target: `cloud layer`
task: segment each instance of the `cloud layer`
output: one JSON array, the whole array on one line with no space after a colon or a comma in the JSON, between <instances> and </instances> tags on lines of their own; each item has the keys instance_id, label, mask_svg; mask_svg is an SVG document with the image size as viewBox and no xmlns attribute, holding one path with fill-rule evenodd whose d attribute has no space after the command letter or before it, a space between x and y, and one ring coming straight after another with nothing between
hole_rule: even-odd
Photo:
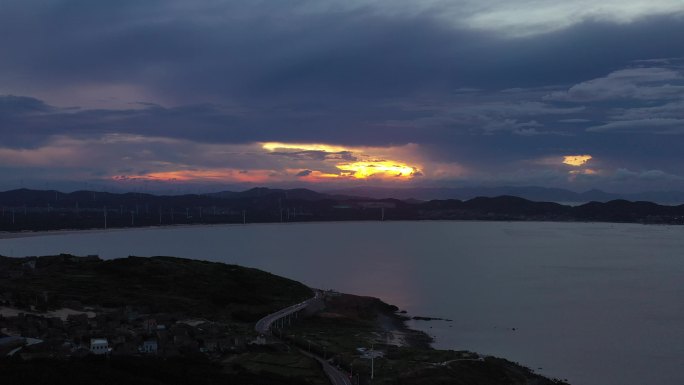
<instances>
[{"instance_id":1,"label":"cloud layer","mask_svg":"<svg viewBox=\"0 0 684 385\"><path fill-rule=\"evenodd\" d=\"M619 190L684 188L679 165L684 161L684 47L675 36L684 36L683 6L680 1L658 0L644 6L642 1L572 2L524 0L510 1L350 1L241 2L226 0L195 2L172 0L97 2L83 0L7 1L0 8L0 39L4 58L0 63L0 171L5 189L28 183L105 183L110 186L168 181L205 184L213 188L259 184L341 183L331 176L354 172L339 167L377 170L381 159L412 176L405 183L431 185L496 184L535 184L582 189L596 187ZM564 157L587 154L593 157L579 168L563 163ZM267 142L299 144L301 148L272 151L262 147ZM354 178L343 183L395 183L389 178ZM315 142L338 147L335 151L310 149Z\"/></svg>"}]
</instances>

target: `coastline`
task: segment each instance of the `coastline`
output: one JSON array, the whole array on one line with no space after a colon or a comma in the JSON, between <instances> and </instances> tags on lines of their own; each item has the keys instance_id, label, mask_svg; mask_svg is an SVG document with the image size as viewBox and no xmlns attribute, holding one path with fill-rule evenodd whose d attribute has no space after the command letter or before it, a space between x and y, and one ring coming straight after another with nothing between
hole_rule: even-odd
<instances>
[{"instance_id":1,"label":"coastline","mask_svg":"<svg viewBox=\"0 0 684 385\"><path fill-rule=\"evenodd\" d=\"M155 335L165 354L177 354L186 349L188 354L207 353L204 359L230 364L230 368L241 370L234 365L235 359L258 376L264 362L290 374L298 368L286 345L278 344L267 346L254 336L253 316L277 312L310 297L311 289L298 282L259 270L174 257L135 257L108 261L97 259L59 255L34 259L0 258L5 273L0 282L12 295L4 300L15 304L23 298L41 298L35 293L44 293L58 282L61 289L35 305L39 312L8 314L9 318L0 317L0 325L23 336L24 317L34 320L52 316L52 324L38 322L32 335L49 342L21 352L26 358L39 357L56 344L63 344L63 334L53 334L50 327L70 333L75 325L84 325L77 334L81 336L74 348L88 346L88 338L103 336L119 341L113 347L117 355L135 355L137 351L129 349L131 344L137 347L150 332L144 333L146 319L163 320L164 329L184 338L165 339L164 334ZM349 373L361 373L363 385L375 369L376 383L391 384L411 383L416 385L442 383L434 380L467 378L476 379L471 384L527 384L534 379L536 385L563 384L539 375L516 363L463 350L434 350L430 335L407 327L407 314L377 298L326 291L320 300L301 317L288 318L277 326L277 333L284 341L288 341ZM206 343L211 340L225 339L232 328L232 337L244 342L239 349L217 352ZM103 304L118 304L92 317L84 311L64 311L68 306L103 306ZM122 313L128 328L140 331L120 339L118 333ZM235 297L216 297L215 287L223 287L220 291L238 293ZM202 327L179 321L188 318L207 320ZM91 283L111 288L93 295L90 289ZM55 321L49 309L58 310L67 318ZM259 292L258 298L249 305L244 301ZM62 357L69 358L74 351L64 350ZM173 300L167 297L170 288L175 293ZM515 378L515 382L503 382L501 378ZM197 285L198 278L208 285ZM262 353L270 358L263 362ZM93 321L98 329L90 329ZM150 281L150 275L160 277ZM28 282L21 277L31 277Z\"/></svg>"},{"instance_id":2,"label":"coastline","mask_svg":"<svg viewBox=\"0 0 684 385\"><path fill-rule=\"evenodd\" d=\"M324 307L297 325L288 327L281 332L292 342L307 347L306 343L318 353L325 355L344 370L370 374L370 359L374 357L377 383L409 383L413 384L456 383L461 384L460 380L467 378L469 384L500 384L506 377L509 384L567 385L567 381L549 378L535 372L530 368L509 360L465 350L449 349L437 349L432 346L434 339L423 331L411 329L406 322L411 319L406 313L376 297L367 297L327 291L323 299ZM422 319L434 319L430 317L418 317Z\"/></svg>"},{"instance_id":3,"label":"coastline","mask_svg":"<svg viewBox=\"0 0 684 385\"><path fill-rule=\"evenodd\" d=\"M432 344L435 342L434 338L425 332L410 328L407 323L411 318L400 312L396 311L391 313L384 313L379 316L378 322L386 333L392 333L391 339L402 341L407 347L425 349L434 349ZM382 301L382 299L377 300Z\"/></svg>"},{"instance_id":4,"label":"coastline","mask_svg":"<svg viewBox=\"0 0 684 385\"><path fill-rule=\"evenodd\" d=\"M304 225L370 223L399 223L414 222L437 223L551 223L565 224L574 223L604 225L608 224L665 227L682 227L678 224L607 221L590 220L586 221L565 220L499 220L493 219L489 220L477 219L401 219L380 221L374 220L362 220L340 221L336 220L324 221L278 222L230 223L210 223L180 224L145 226L101 228L90 228L86 229L72 228L45 230L0 231L0 240L45 236L77 234L91 234L113 232L120 232L136 230L156 230L213 227L238 227L259 225L272 226L289 226Z\"/></svg>"}]
</instances>

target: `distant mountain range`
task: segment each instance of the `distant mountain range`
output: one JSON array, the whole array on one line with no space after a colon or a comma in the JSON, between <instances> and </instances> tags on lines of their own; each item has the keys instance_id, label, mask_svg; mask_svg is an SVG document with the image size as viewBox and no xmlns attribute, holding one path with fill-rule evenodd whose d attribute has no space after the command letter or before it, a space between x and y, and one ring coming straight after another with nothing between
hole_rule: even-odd
<instances>
[{"instance_id":1,"label":"distant mountain range","mask_svg":"<svg viewBox=\"0 0 684 385\"><path fill-rule=\"evenodd\" d=\"M435 189L415 190L346 190L333 193L323 193L305 189L281 189L256 188L245 191L162 196L137 193L118 194L105 192L79 191L68 193L23 189L0 192L0 231L17 231L181 225L187 224L252 223L331 221L402 220L583 221L684 224L684 205L660 205L652 202L618 199L608 200L613 196L596 190L578 194L563 190L533 188L513 190L518 194L537 198L532 200L510 195L502 195L493 197L481 196L470 199L450 199L458 193L465 194L466 190ZM434 196L438 193L450 198L425 201L407 198ZM404 199L389 198L377 199L360 196L365 194L385 197L390 194ZM592 200L588 203L570 205L553 202ZM489 189L488 194L494 195L508 190Z\"/></svg>"},{"instance_id":2,"label":"distant mountain range","mask_svg":"<svg viewBox=\"0 0 684 385\"><path fill-rule=\"evenodd\" d=\"M467 200L479 197L515 196L534 201L540 201L566 203L606 202L621 199L631 201L646 201L664 204L679 204L684 203L684 191L657 191L634 193L610 193L595 189L582 192L576 192L564 189L529 186L520 187L512 186L504 186L500 187L474 187L452 188L401 188L361 187L333 190L328 193L353 196L363 196L376 199L391 198L405 200L415 199L425 201L443 199L452 199Z\"/></svg>"},{"instance_id":3,"label":"distant mountain range","mask_svg":"<svg viewBox=\"0 0 684 385\"><path fill-rule=\"evenodd\" d=\"M140 200L145 197L161 200L165 204L192 204L209 199L227 200L255 199L278 196L282 199L310 201L331 200L386 199L396 199L406 201L423 201L453 199L466 200L482 197L514 196L537 202L549 202L577 204L592 202L608 202L613 200L644 201L670 205L684 204L684 191L657 191L634 193L612 193L594 189L583 192L576 192L564 189L532 186L519 187L513 186L497 187L429 188L403 188L359 187L318 192L306 188L280 189L259 187L241 191L224 191L204 194L160 195L140 193L115 193L88 191L83 190L67 193L51 190L38 190L22 189L0 192L0 204L25 204L54 201L78 201L84 204L92 202L118 204L124 204L132 200Z\"/></svg>"}]
</instances>

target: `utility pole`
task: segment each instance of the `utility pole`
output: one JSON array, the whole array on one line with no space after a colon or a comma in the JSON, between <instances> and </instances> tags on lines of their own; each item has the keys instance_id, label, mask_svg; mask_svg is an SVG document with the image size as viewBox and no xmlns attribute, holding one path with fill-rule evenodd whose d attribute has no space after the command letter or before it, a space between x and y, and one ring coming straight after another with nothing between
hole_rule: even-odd
<instances>
[{"instance_id":1,"label":"utility pole","mask_svg":"<svg viewBox=\"0 0 684 385\"><path fill-rule=\"evenodd\" d=\"M242 211L243 217L243 224L246 224L246 210L244 210Z\"/></svg>"},{"instance_id":2,"label":"utility pole","mask_svg":"<svg viewBox=\"0 0 684 385\"><path fill-rule=\"evenodd\" d=\"M374 353L373 344L371 344L371 380L375 379L374 378Z\"/></svg>"}]
</instances>

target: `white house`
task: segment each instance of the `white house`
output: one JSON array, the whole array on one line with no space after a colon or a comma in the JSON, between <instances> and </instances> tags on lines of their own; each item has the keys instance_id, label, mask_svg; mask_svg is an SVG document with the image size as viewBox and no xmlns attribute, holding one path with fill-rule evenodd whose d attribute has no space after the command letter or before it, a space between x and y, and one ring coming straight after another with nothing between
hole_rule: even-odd
<instances>
[{"instance_id":1,"label":"white house","mask_svg":"<svg viewBox=\"0 0 684 385\"><path fill-rule=\"evenodd\" d=\"M151 339L152 340L147 340L143 342L143 344L139 347L140 352L150 354L156 354L158 350L158 345L157 340Z\"/></svg>"},{"instance_id":2,"label":"white house","mask_svg":"<svg viewBox=\"0 0 684 385\"><path fill-rule=\"evenodd\" d=\"M108 340L105 338L92 338L90 341L90 349L91 353L98 355L101 355L110 353L111 349L109 347Z\"/></svg>"}]
</instances>

